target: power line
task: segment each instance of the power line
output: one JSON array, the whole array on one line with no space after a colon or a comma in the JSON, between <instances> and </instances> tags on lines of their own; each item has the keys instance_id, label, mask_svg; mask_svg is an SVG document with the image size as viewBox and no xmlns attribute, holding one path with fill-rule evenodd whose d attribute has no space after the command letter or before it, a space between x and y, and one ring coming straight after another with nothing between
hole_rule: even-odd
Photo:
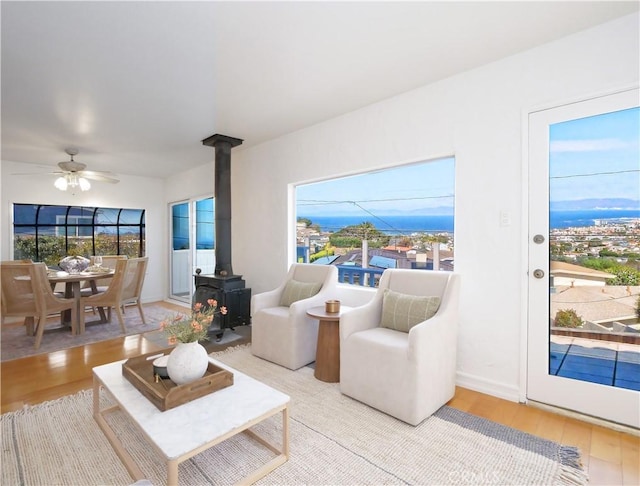
<instances>
[{"instance_id":1,"label":"power line","mask_svg":"<svg viewBox=\"0 0 640 486\"><path fill-rule=\"evenodd\" d=\"M372 213L372 212L366 209L354 201L354 205L381 222L386 225L393 230L398 232L403 236L407 236L397 229L392 225L386 221Z\"/></svg>"},{"instance_id":2,"label":"power line","mask_svg":"<svg viewBox=\"0 0 640 486\"><path fill-rule=\"evenodd\" d=\"M626 170L606 172L592 173L582 174L578 174L559 176L551 176L550 179L561 179L565 178L584 177L594 176L601 175L613 175L618 174L629 173L640 172L640 169L629 169L631 170Z\"/></svg>"},{"instance_id":3,"label":"power line","mask_svg":"<svg viewBox=\"0 0 640 486\"><path fill-rule=\"evenodd\" d=\"M374 202L395 202L404 201L419 200L442 199L453 198L455 195L438 195L434 196L413 197L403 198L375 199L359 200L355 201L347 200L326 200L304 199L300 199L297 201L298 203L302 202L316 204L346 204L344 203L352 204Z\"/></svg>"}]
</instances>

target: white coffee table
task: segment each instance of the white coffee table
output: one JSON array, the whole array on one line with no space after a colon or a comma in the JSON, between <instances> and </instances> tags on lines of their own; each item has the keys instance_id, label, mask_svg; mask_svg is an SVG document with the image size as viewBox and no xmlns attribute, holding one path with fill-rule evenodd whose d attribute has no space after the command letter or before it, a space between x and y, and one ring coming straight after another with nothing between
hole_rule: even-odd
<instances>
[{"instance_id":1,"label":"white coffee table","mask_svg":"<svg viewBox=\"0 0 640 486\"><path fill-rule=\"evenodd\" d=\"M131 384L122 374L122 364L124 360L93 368L93 413L95 419L134 480L144 479L145 475L122 444L104 417L106 413L118 409L124 411L164 457L167 464L167 485L178 485L178 464L243 431L274 453L275 457L240 482L244 484L252 483L263 477L289 459L289 415L288 406L290 397L216 360L209 358L213 363L234 373L234 384L228 387L164 412L160 411ZM249 429L249 428L280 412L282 413L282 444L280 448L269 443ZM100 410L100 386L115 399L117 404Z\"/></svg>"}]
</instances>

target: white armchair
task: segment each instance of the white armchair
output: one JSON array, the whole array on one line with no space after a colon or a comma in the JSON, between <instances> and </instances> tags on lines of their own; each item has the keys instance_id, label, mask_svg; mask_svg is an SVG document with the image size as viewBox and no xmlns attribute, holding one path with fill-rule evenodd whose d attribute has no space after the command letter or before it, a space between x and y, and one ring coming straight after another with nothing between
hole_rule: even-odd
<instances>
[{"instance_id":1,"label":"white armchair","mask_svg":"<svg viewBox=\"0 0 640 486\"><path fill-rule=\"evenodd\" d=\"M340 321L340 359L341 363L340 384L341 392L412 425L416 425L432 414L454 396L455 390L459 287L459 276L451 272L418 270L389 269L384 272L375 296L369 303L345 313ZM391 329L407 325L408 332ZM428 296L440 297L439 307L436 299L424 299ZM423 311L427 316L435 312L433 317L423 320ZM385 288L390 291L385 302ZM383 301L385 306L383 328ZM388 322L397 318L398 322Z\"/></svg>"},{"instance_id":2,"label":"white armchair","mask_svg":"<svg viewBox=\"0 0 640 486\"><path fill-rule=\"evenodd\" d=\"M251 302L252 316L252 341L251 348L254 355L288 368L294 370L315 361L318 332L318 321L308 316L305 312L311 307L324 305L325 301L336 298L335 290L338 280L338 272L336 267L331 265L293 264L290 268L285 281L274 290L254 295Z\"/></svg>"}]
</instances>

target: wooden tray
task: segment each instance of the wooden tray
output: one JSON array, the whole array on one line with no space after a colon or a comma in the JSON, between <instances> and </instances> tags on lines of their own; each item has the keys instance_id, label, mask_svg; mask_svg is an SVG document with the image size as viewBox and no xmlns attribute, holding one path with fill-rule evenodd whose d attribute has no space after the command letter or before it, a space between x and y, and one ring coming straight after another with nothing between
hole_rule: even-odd
<instances>
[{"instance_id":1,"label":"wooden tray","mask_svg":"<svg viewBox=\"0 0 640 486\"><path fill-rule=\"evenodd\" d=\"M179 386L169 379L160 379L156 384L153 368L153 359L146 360L148 357L169 354L173 348L163 350L145 354L129 359L122 365L123 376L160 410L165 411L229 386L233 385L233 373L210 362L204 376L196 381Z\"/></svg>"}]
</instances>

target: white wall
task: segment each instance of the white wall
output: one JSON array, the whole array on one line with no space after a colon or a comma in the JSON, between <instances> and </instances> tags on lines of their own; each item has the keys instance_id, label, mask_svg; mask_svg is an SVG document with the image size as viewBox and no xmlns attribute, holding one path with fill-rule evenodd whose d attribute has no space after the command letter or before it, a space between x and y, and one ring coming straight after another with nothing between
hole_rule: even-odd
<instances>
[{"instance_id":1,"label":"white wall","mask_svg":"<svg viewBox=\"0 0 640 486\"><path fill-rule=\"evenodd\" d=\"M526 223L523 219L523 114L544 105L561 104L638 83L638 18L635 14L405 94L257 146L234 151L232 158L234 272L243 274L254 294L278 286L293 258L293 209L288 201L289 185L453 154L456 159L455 269L462 275L461 310L458 356L458 384L517 401L521 390L522 336L526 329L524 317L526 275L525 244ZM500 211L511 213L512 226L499 227ZM241 138L243 133L229 134Z\"/></svg>"},{"instance_id":2,"label":"white wall","mask_svg":"<svg viewBox=\"0 0 640 486\"><path fill-rule=\"evenodd\" d=\"M182 172L170 177L167 181L165 193L167 203L177 202L194 198L204 198L213 196L214 188L215 184L214 179L214 160L215 154L214 149L206 147L211 151L211 163L203 165L187 171Z\"/></svg>"},{"instance_id":3,"label":"white wall","mask_svg":"<svg viewBox=\"0 0 640 486\"><path fill-rule=\"evenodd\" d=\"M166 297L168 288L167 269L168 241L165 193L165 183L163 179L128 176L121 175L119 184L92 183L92 189L84 193L80 192L75 195L57 190L53 185L54 180L53 176L17 176L11 174L36 172L42 169L29 164L2 161L1 170L1 235L0 252L2 260L9 259L12 246L11 236L12 212L12 203L97 206L102 207L145 209L146 233L146 255L150 258L142 294L143 302L157 301Z\"/></svg>"}]
</instances>

